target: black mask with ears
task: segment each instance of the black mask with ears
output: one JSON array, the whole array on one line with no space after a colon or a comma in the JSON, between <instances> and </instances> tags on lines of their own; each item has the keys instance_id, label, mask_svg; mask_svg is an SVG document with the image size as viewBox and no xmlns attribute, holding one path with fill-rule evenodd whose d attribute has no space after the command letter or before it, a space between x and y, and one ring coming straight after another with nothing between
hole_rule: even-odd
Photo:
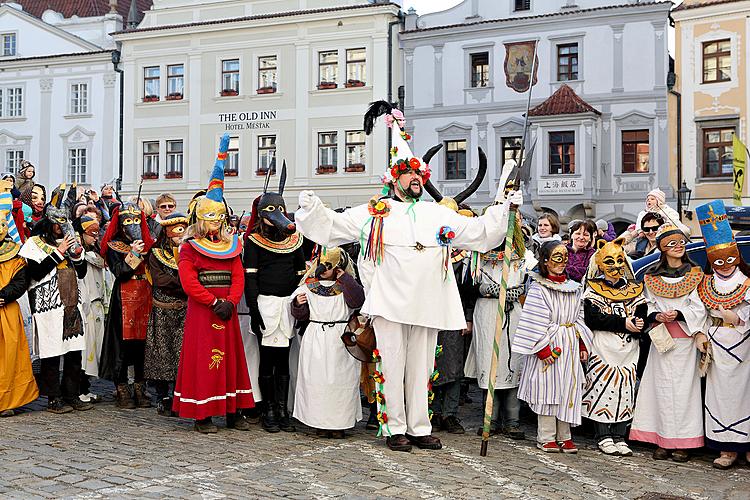
<instances>
[{"instance_id":1,"label":"black mask with ears","mask_svg":"<svg viewBox=\"0 0 750 500\"><path fill-rule=\"evenodd\" d=\"M142 215L139 207L133 203L129 202L125 202L121 207L119 213L119 220L120 230L129 242L143 239L141 227L141 219Z\"/></svg>"},{"instance_id":2,"label":"black mask with ears","mask_svg":"<svg viewBox=\"0 0 750 500\"><path fill-rule=\"evenodd\" d=\"M284 160L282 167L279 182L278 193L268 192L268 185L272 168L267 170L263 194L259 200L257 209L259 217L269 222L282 234L293 234L296 230L296 225L288 218L283 193L286 180L286 164Z\"/></svg>"}]
</instances>

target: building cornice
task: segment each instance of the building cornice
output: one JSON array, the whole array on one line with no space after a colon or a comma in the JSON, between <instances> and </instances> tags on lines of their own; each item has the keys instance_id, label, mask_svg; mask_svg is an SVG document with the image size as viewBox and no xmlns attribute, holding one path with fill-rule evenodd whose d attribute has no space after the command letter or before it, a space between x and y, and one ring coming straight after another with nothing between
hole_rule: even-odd
<instances>
[{"instance_id":1,"label":"building cornice","mask_svg":"<svg viewBox=\"0 0 750 500\"><path fill-rule=\"evenodd\" d=\"M15 68L30 69L34 66L29 66L29 62L34 62L40 65L69 65L72 58L81 62L90 61L111 61L111 54L115 50L104 50L64 54L58 54L43 56L37 56L21 58L4 59L0 59L0 69L6 70Z\"/></svg>"},{"instance_id":2,"label":"building cornice","mask_svg":"<svg viewBox=\"0 0 750 500\"><path fill-rule=\"evenodd\" d=\"M750 12L750 0L744 0L737 2L723 2L706 5L694 6L687 8L673 10L671 16L677 22L696 20L709 17L721 16L748 15Z\"/></svg>"},{"instance_id":3,"label":"building cornice","mask_svg":"<svg viewBox=\"0 0 750 500\"><path fill-rule=\"evenodd\" d=\"M116 32L111 34L116 41L127 41L154 37L190 34L208 31L220 31L262 27L285 24L295 24L302 21L311 22L331 19L333 13L338 18L360 17L364 15L390 14L396 18L399 14L400 10L398 5L393 3L383 3L336 7L264 14L190 23L157 26Z\"/></svg>"}]
</instances>

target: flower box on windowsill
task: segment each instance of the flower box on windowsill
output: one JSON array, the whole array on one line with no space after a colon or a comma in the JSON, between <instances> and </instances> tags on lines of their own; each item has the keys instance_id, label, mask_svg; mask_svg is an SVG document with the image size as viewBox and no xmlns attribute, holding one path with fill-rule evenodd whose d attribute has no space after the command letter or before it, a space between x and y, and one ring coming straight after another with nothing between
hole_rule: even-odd
<instances>
[{"instance_id":1,"label":"flower box on windowsill","mask_svg":"<svg viewBox=\"0 0 750 500\"><path fill-rule=\"evenodd\" d=\"M142 179L147 180L158 179L158 177L159 177L157 172L144 172L142 175Z\"/></svg>"},{"instance_id":2,"label":"flower box on windowsill","mask_svg":"<svg viewBox=\"0 0 750 500\"><path fill-rule=\"evenodd\" d=\"M322 82L317 86L318 90L324 90L333 89L337 88L337 83L335 82Z\"/></svg>"},{"instance_id":3,"label":"flower box on windowsill","mask_svg":"<svg viewBox=\"0 0 750 500\"><path fill-rule=\"evenodd\" d=\"M322 165L317 168L317 174L328 174L335 173L337 169L338 168L334 165Z\"/></svg>"},{"instance_id":4,"label":"flower box on windowsill","mask_svg":"<svg viewBox=\"0 0 750 500\"><path fill-rule=\"evenodd\" d=\"M272 94L276 92L276 88L274 87L263 87L258 89L257 90L257 94Z\"/></svg>"},{"instance_id":5,"label":"flower box on windowsill","mask_svg":"<svg viewBox=\"0 0 750 500\"><path fill-rule=\"evenodd\" d=\"M165 178L168 179L181 179L182 177L182 172L168 172L165 174Z\"/></svg>"},{"instance_id":6,"label":"flower box on windowsill","mask_svg":"<svg viewBox=\"0 0 750 500\"><path fill-rule=\"evenodd\" d=\"M365 170L365 165L363 164L352 164L345 167L345 172L364 172Z\"/></svg>"},{"instance_id":7,"label":"flower box on windowsill","mask_svg":"<svg viewBox=\"0 0 750 500\"><path fill-rule=\"evenodd\" d=\"M174 93L166 96L166 100L171 101L178 100L182 100L183 98L183 94L181 93Z\"/></svg>"},{"instance_id":8,"label":"flower box on windowsill","mask_svg":"<svg viewBox=\"0 0 750 500\"><path fill-rule=\"evenodd\" d=\"M234 169L225 169L224 171L224 175L227 177L234 177L238 176L238 170Z\"/></svg>"},{"instance_id":9,"label":"flower box on windowsill","mask_svg":"<svg viewBox=\"0 0 750 500\"><path fill-rule=\"evenodd\" d=\"M255 173L257 177L265 177L267 173L267 170L258 169ZM271 171L271 175L275 175L275 169Z\"/></svg>"},{"instance_id":10,"label":"flower box on windowsill","mask_svg":"<svg viewBox=\"0 0 750 500\"><path fill-rule=\"evenodd\" d=\"M143 102L158 102L159 100L159 96L151 95L147 96L146 95L143 99Z\"/></svg>"},{"instance_id":11,"label":"flower box on windowsill","mask_svg":"<svg viewBox=\"0 0 750 500\"><path fill-rule=\"evenodd\" d=\"M222 97L231 96L238 96L239 94L240 93L236 90L230 89L224 89L226 90L222 90L220 94Z\"/></svg>"},{"instance_id":12,"label":"flower box on windowsill","mask_svg":"<svg viewBox=\"0 0 750 500\"><path fill-rule=\"evenodd\" d=\"M363 87L365 86L365 82L357 80L349 80L345 83L345 87L348 88L359 87Z\"/></svg>"}]
</instances>

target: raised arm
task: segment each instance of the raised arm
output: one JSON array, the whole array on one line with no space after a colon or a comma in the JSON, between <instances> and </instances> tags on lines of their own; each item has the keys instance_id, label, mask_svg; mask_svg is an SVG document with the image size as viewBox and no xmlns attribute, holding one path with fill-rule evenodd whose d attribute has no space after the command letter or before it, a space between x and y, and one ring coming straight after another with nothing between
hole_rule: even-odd
<instances>
[{"instance_id":1,"label":"raised arm","mask_svg":"<svg viewBox=\"0 0 750 500\"><path fill-rule=\"evenodd\" d=\"M339 213L325 207L320 199L311 191L301 191L299 198L300 209L295 212L295 223L302 234L307 238L321 245L332 247L354 242L360 239L362 231L369 231L369 226L366 227L369 216L366 204Z\"/></svg>"}]
</instances>

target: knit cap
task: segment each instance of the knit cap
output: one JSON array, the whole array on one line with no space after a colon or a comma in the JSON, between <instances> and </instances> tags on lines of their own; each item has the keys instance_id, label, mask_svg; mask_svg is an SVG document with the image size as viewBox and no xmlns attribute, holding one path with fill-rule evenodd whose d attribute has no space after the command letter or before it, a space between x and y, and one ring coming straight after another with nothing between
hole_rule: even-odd
<instances>
[{"instance_id":1,"label":"knit cap","mask_svg":"<svg viewBox=\"0 0 750 500\"><path fill-rule=\"evenodd\" d=\"M603 220L604 219L600 219L596 221L596 223L597 229L603 231L607 231L609 226L607 221Z\"/></svg>"},{"instance_id":2,"label":"knit cap","mask_svg":"<svg viewBox=\"0 0 750 500\"><path fill-rule=\"evenodd\" d=\"M659 205L660 206L664 205L666 201L666 197L664 192L660 189L659 188L655 188L649 192L647 196L654 196L656 199Z\"/></svg>"}]
</instances>

